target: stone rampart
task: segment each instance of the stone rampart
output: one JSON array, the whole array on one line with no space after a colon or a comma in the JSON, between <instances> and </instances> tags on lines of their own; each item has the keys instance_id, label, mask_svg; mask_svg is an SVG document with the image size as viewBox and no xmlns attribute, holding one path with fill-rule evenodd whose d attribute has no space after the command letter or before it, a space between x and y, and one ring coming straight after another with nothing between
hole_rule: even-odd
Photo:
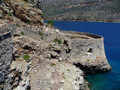
<instances>
[{"instance_id":1,"label":"stone rampart","mask_svg":"<svg viewBox=\"0 0 120 90\"><path fill-rule=\"evenodd\" d=\"M104 45L104 38L101 36L93 34L88 33L74 32L70 32L66 31L68 32L64 32L65 36L69 38L70 42L71 50L71 54L70 56L71 60L69 60L75 64L75 65L79 67L84 71L87 73L90 73L103 72L107 71L111 69L110 65L109 65L105 54Z\"/></svg>"},{"instance_id":2,"label":"stone rampart","mask_svg":"<svg viewBox=\"0 0 120 90\"><path fill-rule=\"evenodd\" d=\"M1 29L0 27L0 85L3 85L3 86L0 87L1 90L5 90L3 89L7 90L4 88L4 83L5 84L7 80L5 79L9 79L6 77L8 77L10 65L12 61L13 56L12 58L13 47L12 36L12 35L10 31L6 29Z\"/></svg>"}]
</instances>

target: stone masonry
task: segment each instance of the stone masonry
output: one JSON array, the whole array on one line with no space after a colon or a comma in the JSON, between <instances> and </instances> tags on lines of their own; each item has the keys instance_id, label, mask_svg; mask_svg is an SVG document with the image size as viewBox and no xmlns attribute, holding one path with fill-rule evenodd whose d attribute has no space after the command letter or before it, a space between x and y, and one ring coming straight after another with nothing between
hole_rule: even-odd
<instances>
[{"instance_id":1,"label":"stone masonry","mask_svg":"<svg viewBox=\"0 0 120 90\"><path fill-rule=\"evenodd\" d=\"M9 73L9 68L12 61L12 57L13 47L12 37L11 32L5 32L7 31L0 28L0 90L3 90L3 87L5 90L4 85Z\"/></svg>"}]
</instances>

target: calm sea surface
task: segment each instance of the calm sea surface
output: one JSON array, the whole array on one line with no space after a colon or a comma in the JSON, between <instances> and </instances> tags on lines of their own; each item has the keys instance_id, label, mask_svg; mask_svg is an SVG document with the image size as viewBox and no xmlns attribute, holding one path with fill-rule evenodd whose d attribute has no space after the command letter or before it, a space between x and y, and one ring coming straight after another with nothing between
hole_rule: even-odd
<instances>
[{"instance_id":1,"label":"calm sea surface","mask_svg":"<svg viewBox=\"0 0 120 90\"><path fill-rule=\"evenodd\" d=\"M120 90L120 23L101 23L97 22L99 23L91 22L74 22L70 21L72 22L60 21L55 21L55 27L56 27L62 30L74 31L83 32L88 32L101 35L104 36L105 42L104 40L105 44L105 49L106 55L112 67L112 71L107 73L94 75L91 75L87 77L88 81L90 82L92 86L92 90Z\"/></svg>"}]
</instances>

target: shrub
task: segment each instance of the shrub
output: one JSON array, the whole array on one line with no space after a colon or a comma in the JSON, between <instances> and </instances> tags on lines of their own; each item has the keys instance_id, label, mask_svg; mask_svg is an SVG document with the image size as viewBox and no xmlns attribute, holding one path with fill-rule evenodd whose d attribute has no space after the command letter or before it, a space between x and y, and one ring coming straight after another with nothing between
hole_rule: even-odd
<instances>
[{"instance_id":1,"label":"shrub","mask_svg":"<svg viewBox=\"0 0 120 90\"><path fill-rule=\"evenodd\" d=\"M20 25L18 24L15 25L18 27L20 27Z\"/></svg>"},{"instance_id":2,"label":"shrub","mask_svg":"<svg viewBox=\"0 0 120 90\"><path fill-rule=\"evenodd\" d=\"M12 13L10 12L8 12L8 16L12 16Z\"/></svg>"},{"instance_id":3,"label":"shrub","mask_svg":"<svg viewBox=\"0 0 120 90\"><path fill-rule=\"evenodd\" d=\"M51 63L51 66L56 66L56 64L55 63Z\"/></svg>"},{"instance_id":4,"label":"shrub","mask_svg":"<svg viewBox=\"0 0 120 90\"><path fill-rule=\"evenodd\" d=\"M46 14L42 13L42 17L45 17L45 15Z\"/></svg>"},{"instance_id":5,"label":"shrub","mask_svg":"<svg viewBox=\"0 0 120 90\"><path fill-rule=\"evenodd\" d=\"M28 2L28 0L23 0L26 2Z\"/></svg>"},{"instance_id":6,"label":"shrub","mask_svg":"<svg viewBox=\"0 0 120 90\"><path fill-rule=\"evenodd\" d=\"M24 35L24 32L21 32L21 35Z\"/></svg>"},{"instance_id":7,"label":"shrub","mask_svg":"<svg viewBox=\"0 0 120 90\"><path fill-rule=\"evenodd\" d=\"M30 58L30 56L26 54L23 56L24 60L28 62Z\"/></svg>"},{"instance_id":8,"label":"shrub","mask_svg":"<svg viewBox=\"0 0 120 90\"><path fill-rule=\"evenodd\" d=\"M26 22L27 24L31 24L31 23L28 19Z\"/></svg>"},{"instance_id":9,"label":"shrub","mask_svg":"<svg viewBox=\"0 0 120 90\"><path fill-rule=\"evenodd\" d=\"M43 36L43 32L39 32L39 35L42 36Z\"/></svg>"},{"instance_id":10,"label":"shrub","mask_svg":"<svg viewBox=\"0 0 120 90\"><path fill-rule=\"evenodd\" d=\"M55 41L53 42L60 44L62 44L62 40L61 40L57 38L53 40Z\"/></svg>"},{"instance_id":11,"label":"shrub","mask_svg":"<svg viewBox=\"0 0 120 90\"><path fill-rule=\"evenodd\" d=\"M68 72L70 72L70 69L67 69Z\"/></svg>"},{"instance_id":12,"label":"shrub","mask_svg":"<svg viewBox=\"0 0 120 90\"><path fill-rule=\"evenodd\" d=\"M48 23L48 25L53 26L54 25L54 21L53 20L49 20Z\"/></svg>"}]
</instances>

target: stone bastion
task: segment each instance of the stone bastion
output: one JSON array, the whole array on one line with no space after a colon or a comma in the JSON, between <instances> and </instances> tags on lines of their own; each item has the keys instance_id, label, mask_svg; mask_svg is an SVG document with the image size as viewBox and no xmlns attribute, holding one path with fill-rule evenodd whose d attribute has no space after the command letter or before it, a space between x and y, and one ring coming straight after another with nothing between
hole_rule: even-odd
<instances>
[{"instance_id":1,"label":"stone bastion","mask_svg":"<svg viewBox=\"0 0 120 90\"><path fill-rule=\"evenodd\" d=\"M75 65L79 67L84 71L87 73L91 73L102 72L109 71L111 68L109 64L105 54L104 43L104 38L101 36L93 34L81 32L80 32L64 31L63 32L68 39L69 37L70 43L70 45L72 49L71 50L71 56L70 54L71 60L69 60L75 64Z\"/></svg>"},{"instance_id":2,"label":"stone bastion","mask_svg":"<svg viewBox=\"0 0 120 90\"><path fill-rule=\"evenodd\" d=\"M57 31L53 28L46 28L44 31L42 28L38 28L27 27L23 28L21 28L23 29L18 31L24 31L24 35L31 37L35 39L40 39L41 36L43 38L41 39L50 43L54 41L57 37L60 40L65 41L63 40L67 41L68 45L67 47L69 52L65 52L67 51L63 49L65 48L61 48L61 53L59 55L62 59L63 60L68 60L77 66L81 69L86 73L92 73L105 72L110 70L111 68L106 57L104 47L104 38L101 36L89 33L81 32L65 31ZM42 35L39 33L42 32Z\"/></svg>"},{"instance_id":3,"label":"stone bastion","mask_svg":"<svg viewBox=\"0 0 120 90\"><path fill-rule=\"evenodd\" d=\"M63 50L60 51L63 52L59 55L65 60L66 59L73 63L74 64L79 67L84 71L87 73L93 73L109 71L111 68L108 62L105 54L104 45L104 38L101 36L93 34L80 32L66 31L53 32L56 31L53 29L52 31L51 29L47 31L42 30L42 28L35 28L29 27L18 29L17 30L15 25L7 25L5 28L5 26L3 27L4 29L1 28L0 30L1 30L0 34L1 36L0 40L1 40L0 46L2 47L1 52L0 51L0 56L2 56L3 51L2 49L6 50L3 56L5 57L0 57L1 62L4 61L5 64L2 65L8 64L9 65L11 61L12 55L12 44L13 46L11 39L11 33L8 31L11 31L13 33L17 32L18 30L24 32L24 35L37 39L40 39L40 32L42 32L42 38L44 41L48 41L50 42L54 41L55 38L58 38L63 40L67 40L69 45L68 44L69 50L69 52L67 52ZM3 46L5 47L3 48L2 46ZM5 58L8 57L10 58ZM8 28L9 27L11 28ZM4 58L6 59L3 59Z\"/></svg>"}]
</instances>

